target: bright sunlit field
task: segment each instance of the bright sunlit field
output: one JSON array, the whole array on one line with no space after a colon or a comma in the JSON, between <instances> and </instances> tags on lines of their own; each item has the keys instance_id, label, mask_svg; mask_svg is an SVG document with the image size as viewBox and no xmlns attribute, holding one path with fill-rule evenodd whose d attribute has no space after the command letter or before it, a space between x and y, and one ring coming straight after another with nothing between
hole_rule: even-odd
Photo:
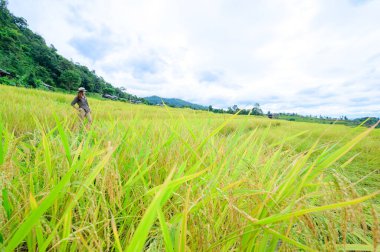
<instances>
[{"instance_id":1,"label":"bright sunlit field","mask_svg":"<svg viewBox=\"0 0 380 252\"><path fill-rule=\"evenodd\" d=\"M380 131L363 127L353 128L341 126L271 120L263 117L217 114L199 111L123 103L89 98L94 122L89 130L80 125L75 110L70 107L72 95L4 86L0 86L0 187L1 191L0 222L0 247L7 251L19 250L40 251L290 251L375 251L379 238Z\"/></svg>"}]
</instances>

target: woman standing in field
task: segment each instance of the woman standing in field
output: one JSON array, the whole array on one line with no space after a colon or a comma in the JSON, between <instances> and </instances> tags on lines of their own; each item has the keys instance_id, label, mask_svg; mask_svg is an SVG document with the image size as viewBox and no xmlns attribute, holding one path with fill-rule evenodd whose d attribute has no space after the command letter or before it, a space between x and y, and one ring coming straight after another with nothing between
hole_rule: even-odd
<instances>
[{"instance_id":1,"label":"woman standing in field","mask_svg":"<svg viewBox=\"0 0 380 252\"><path fill-rule=\"evenodd\" d=\"M78 94L77 95L71 103L71 107L72 106L79 112L79 116L82 123L85 117L86 118L87 118L89 125L92 123L91 111L89 107L87 99L85 95L86 90L82 87L81 86L78 90ZM75 104L78 104L79 108L75 107Z\"/></svg>"}]
</instances>

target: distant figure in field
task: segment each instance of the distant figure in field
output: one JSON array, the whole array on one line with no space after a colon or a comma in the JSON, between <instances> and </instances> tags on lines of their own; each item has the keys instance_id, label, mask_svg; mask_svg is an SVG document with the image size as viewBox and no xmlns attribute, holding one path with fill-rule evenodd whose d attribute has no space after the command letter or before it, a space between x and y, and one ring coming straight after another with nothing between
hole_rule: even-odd
<instances>
[{"instance_id":1,"label":"distant figure in field","mask_svg":"<svg viewBox=\"0 0 380 252\"><path fill-rule=\"evenodd\" d=\"M87 118L89 124L88 127L92 122L91 111L89 107L87 99L85 95L86 90L82 87L81 86L78 90L78 94L77 95L71 103L71 107L72 105L77 111L78 109L80 119L83 124L84 117L85 118ZM79 107L78 108L74 105L78 104Z\"/></svg>"}]
</instances>

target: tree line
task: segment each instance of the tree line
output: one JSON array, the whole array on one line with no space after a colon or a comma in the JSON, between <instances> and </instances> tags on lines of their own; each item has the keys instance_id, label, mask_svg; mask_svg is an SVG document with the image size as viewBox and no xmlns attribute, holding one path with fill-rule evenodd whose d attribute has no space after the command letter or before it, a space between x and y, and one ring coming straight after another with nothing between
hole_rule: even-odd
<instances>
[{"instance_id":1,"label":"tree line","mask_svg":"<svg viewBox=\"0 0 380 252\"><path fill-rule=\"evenodd\" d=\"M239 113L239 115L258 115L262 116L263 114L263 112L261 108L259 103L255 103L253 107L250 109L242 109L237 106L238 105L234 105L231 107L226 108L228 109L221 109L213 108L211 104L210 106L209 104L208 111L216 113L225 113L234 114Z\"/></svg>"}]
</instances>

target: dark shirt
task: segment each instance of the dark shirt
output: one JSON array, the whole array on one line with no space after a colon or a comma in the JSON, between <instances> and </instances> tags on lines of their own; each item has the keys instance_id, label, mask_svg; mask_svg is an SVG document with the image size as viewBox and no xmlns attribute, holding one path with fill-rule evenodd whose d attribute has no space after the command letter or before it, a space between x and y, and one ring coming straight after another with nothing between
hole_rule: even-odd
<instances>
[{"instance_id":1,"label":"dark shirt","mask_svg":"<svg viewBox=\"0 0 380 252\"><path fill-rule=\"evenodd\" d=\"M78 104L80 109L81 108L84 109L86 113L90 112L91 111L88 104L87 99L86 97L80 98L79 99L77 95L71 103L72 107L73 106L76 104Z\"/></svg>"}]
</instances>

